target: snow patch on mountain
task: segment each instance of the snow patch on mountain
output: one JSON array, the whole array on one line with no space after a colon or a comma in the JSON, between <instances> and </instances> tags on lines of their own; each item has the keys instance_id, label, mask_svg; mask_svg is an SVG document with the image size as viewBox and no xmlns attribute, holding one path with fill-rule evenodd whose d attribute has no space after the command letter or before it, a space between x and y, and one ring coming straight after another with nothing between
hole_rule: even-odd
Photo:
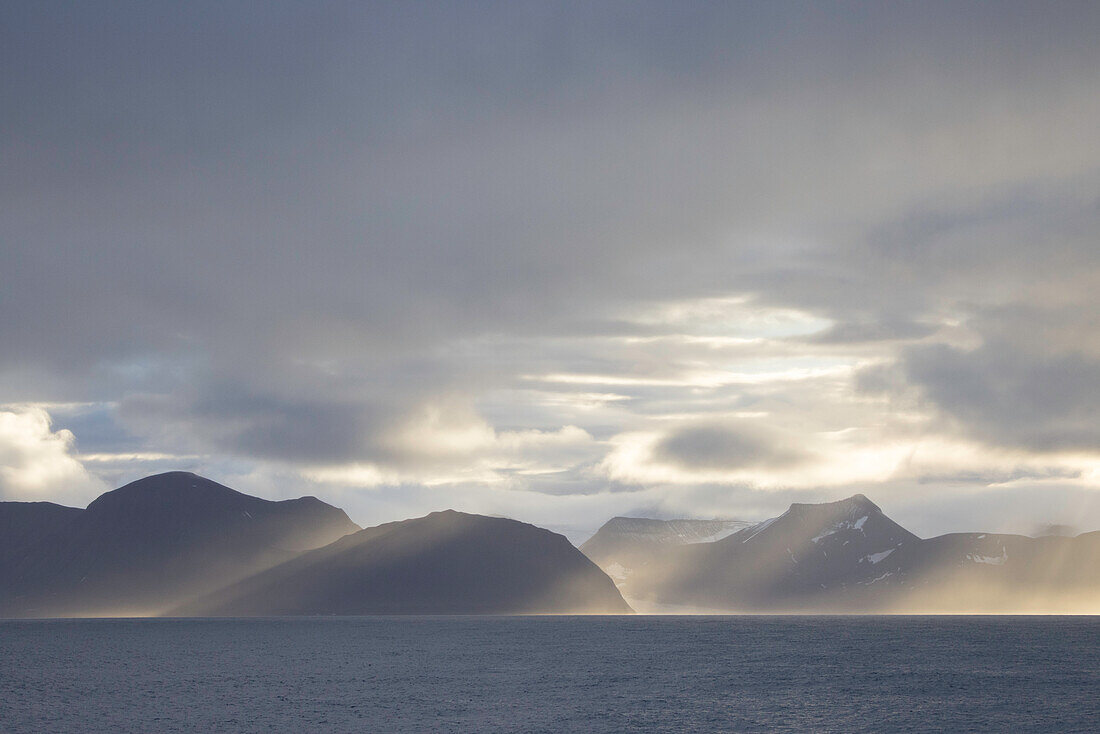
<instances>
[{"instance_id":1,"label":"snow patch on mountain","mask_svg":"<svg viewBox=\"0 0 1100 734\"><path fill-rule=\"evenodd\" d=\"M864 533L863 526L869 518L869 516L863 516L854 521L846 520L840 522L811 539L811 542L816 544L823 539L830 536L845 530L859 530Z\"/></svg>"},{"instance_id":2,"label":"snow patch on mountain","mask_svg":"<svg viewBox=\"0 0 1100 734\"><path fill-rule=\"evenodd\" d=\"M766 520L752 527L752 531L749 536L742 540L742 543L747 543L769 527L775 522L788 513L784 513L784 515Z\"/></svg>"},{"instance_id":3,"label":"snow patch on mountain","mask_svg":"<svg viewBox=\"0 0 1100 734\"><path fill-rule=\"evenodd\" d=\"M1002 554L999 556L985 556L978 554L968 554L967 556L968 560L978 563L990 565L1003 565L1008 559L1006 548L1002 547Z\"/></svg>"},{"instance_id":4,"label":"snow patch on mountain","mask_svg":"<svg viewBox=\"0 0 1100 734\"><path fill-rule=\"evenodd\" d=\"M885 551L868 555L863 558L873 564L879 563L893 553L895 549L892 548Z\"/></svg>"},{"instance_id":5,"label":"snow patch on mountain","mask_svg":"<svg viewBox=\"0 0 1100 734\"><path fill-rule=\"evenodd\" d=\"M893 575L893 572L887 572L871 580L866 582L856 582L865 585L871 585L879 581L881 581Z\"/></svg>"}]
</instances>

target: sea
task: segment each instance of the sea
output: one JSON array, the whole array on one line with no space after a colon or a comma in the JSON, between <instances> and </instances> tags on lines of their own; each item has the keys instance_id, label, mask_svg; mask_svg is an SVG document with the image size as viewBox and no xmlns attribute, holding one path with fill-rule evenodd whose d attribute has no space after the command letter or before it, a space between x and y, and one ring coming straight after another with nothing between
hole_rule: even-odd
<instances>
[{"instance_id":1,"label":"sea","mask_svg":"<svg viewBox=\"0 0 1100 734\"><path fill-rule=\"evenodd\" d=\"M937 732L1100 732L1100 617L631 616L627 617L406 617L0 621L0 730L5 734L63 732Z\"/></svg>"}]
</instances>

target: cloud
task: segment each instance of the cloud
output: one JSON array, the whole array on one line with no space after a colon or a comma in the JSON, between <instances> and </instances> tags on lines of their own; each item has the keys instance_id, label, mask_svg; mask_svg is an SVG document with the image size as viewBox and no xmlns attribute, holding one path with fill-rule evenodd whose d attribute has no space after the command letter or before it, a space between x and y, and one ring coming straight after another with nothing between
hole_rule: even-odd
<instances>
[{"instance_id":1,"label":"cloud","mask_svg":"<svg viewBox=\"0 0 1100 734\"><path fill-rule=\"evenodd\" d=\"M786 468L801 462L806 458L805 453L789 445L790 439L770 434L757 428L716 424L688 426L675 431L661 439L654 449L654 456L657 460L690 469L694 468L705 469Z\"/></svg>"},{"instance_id":2,"label":"cloud","mask_svg":"<svg viewBox=\"0 0 1100 734\"><path fill-rule=\"evenodd\" d=\"M126 396L119 405L118 418L128 430L144 438L150 446L208 453L221 452L242 457L309 461L346 459L361 455L367 450L367 437L372 428L370 406L331 402L320 399L299 399L271 394L259 394L242 385L156 395L140 394Z\"/></svg>"},{"instance_id":3,"label":"cloud","mask_svg":"<svg viewBox=\"0 0 1100 734\"><path fill-rule=\"evenodd\" d=\"M994 444L1014 446L1040 451L1100 450L1100 395L1095 388L1100 382L1100 361L1074 352L1037 354L992 341L970 351L939 345L915 348L906 353L903 364L906 376L938 410L956 421L971 435Z\"/></svg>"},{"instance_id":4,"label":"cloud","mask_svg":"<svg viewBox=\"0 0 1100 734\"><path fill-rule=\"evenodd\" d=\"M939 325L932 323L920 323L909 321L891 321L863 322L854 321L843 324L839 324L813 336L808 340L826 344L844 344L893 340L907 340L918 339L934 334Z\"/></svg>"},{"instance_id":5,"label":"cloud","mask_svg":"<svg viewBox=\"0 0 1100 734\"><path fill-rule=\"evenodd\" d=\"M51 501L82 506L107 488L103 483L88 473L73 453L74 436L67 430L52 431L49 414L45 409L35 406L0 406L0 499L22 501Z\"/></svg>"},{"instance_id":6,"label":"cloud","mask_svg":"<svg viewBox=\"0 0 1100 734\"><path fill-rule=\"evenodd\" d=\"M928 4L875 6L632 4L628 10L584 3L458 7L268 5L262 12L191 4L139 13L90 2L61 13L40 3L6 11L0 181L0 402L95 402L98 413L55 415L110 482L172 461L229 472L273 493L318 472L357 471L383 511L435 505L437 493L489 507L502 488L549 513L549 496L572 508L645 507L714 513L718 497L764 506L754 490L816 494L857 481L871 494L1034 475L1052 493L1075 473L1084 487L1098 446L1093 396L1099 352L1100 178L1099 11L1090 5ZM747 420L812 456L799 463L746 464L776 445L740 429Z\"/></svg>"},{"instance_id":7,"label":"cloud","mask_svg":"<svg viewBox=\"0 0 1100 734\"><path fill-rule=\"evenodd\" d=\"M476 483L484 485L553 493L577 479L577 473L601 456L601 446L584 429L569 425L555 431L529 430L496 432L482 420L441 420L437 410L432 407L422 419L409 424L388 439L393 450L386 459L306 465L301 474L312 481L348 486L369 487L407 485L440 486Z\"/></svg>"}]
</instances>

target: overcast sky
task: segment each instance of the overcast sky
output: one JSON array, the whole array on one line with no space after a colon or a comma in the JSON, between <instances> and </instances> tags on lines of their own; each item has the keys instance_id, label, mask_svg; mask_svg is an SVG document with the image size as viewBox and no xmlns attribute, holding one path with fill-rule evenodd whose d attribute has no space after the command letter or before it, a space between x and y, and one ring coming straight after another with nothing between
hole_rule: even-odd
<instances>
[{"instance_id":1,"label":"overcast sky","mask_svg":"<svg viewBox=\"0 0 1100 734\"><path fill-rule=\"evenodd\" d=\"M6 3L0 15L0 499L85 504L101 492L153 472L184 468L269 499L315 494L367 525L447 508L515 517L562 531L578 542L610 516L765 518L798 501L825 501L863 492L918 535L970 529L1033 532L1050 523L1100 530L1100 3L1073 3L397 3L142 3Z\"/></svg>"}]
</instances>

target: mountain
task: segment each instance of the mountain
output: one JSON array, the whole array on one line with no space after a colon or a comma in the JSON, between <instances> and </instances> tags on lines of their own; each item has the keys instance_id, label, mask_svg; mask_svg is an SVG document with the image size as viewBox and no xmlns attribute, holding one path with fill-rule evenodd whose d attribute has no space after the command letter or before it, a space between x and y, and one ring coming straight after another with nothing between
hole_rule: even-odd
<instances>
[{"instance_id":1,"label":"mountain","mask_svg":"<svg viewBox=\"0 0 1100 734\"><path fill-rule=\"evenodd\" d=\"M172 472L144 478L98 497L84 511L65 508L36 511L39 524L48 531L23 530L31 539L23 542L0 595L0 613L12 616L90 616L110 614L155 614L198 594L204 593L283 562L304 551L327 544L359 528L340 510L311 497L276 502L250 496L188 472ZM13 508L5 507L0 516L13 513Z\"/></svg>"},{"instance_id":2,"label":"mountain","mask_svg":"<svg viewBox=\"0 0 1100 734\"><path fill-rule=\"evenodd\" d=\"M609 578L561 535L518 521L448 511L365 529L181 607L176 613L201 616L419 614L627 613L631 611Z\"/></svg>"},{"instance_id":3,"label":"mountain","mask_svg":"<svg viewBox=\"0 0 1100 734\"><path fill-rule=\"evenodd\" d=\"M1073 537L1048 536L1035 538L1018 535L983 533L955 533L928 539L898 555L897 586L905 593L895 605L913 611L946 611L997 613L1007 611L1022 613L1095 613L1100 607L1100 532L1091 532Z\"/></svg>"},{"instance_id":4,"label":"mountain","mask_svg":"<svg viewBox=\"0 0 1100 734\"><path fill-rule=\"evenodd\" d=\"M753 524L747 521L733 520L703 520L685 519L663 520L628 517L615 517L608 521L588 540L580 548L585 555L602 568L617 582L623 582L639 567L651 564L667 547L716 541Z\"/></svg>"},{"instance_id":5,"label":"mountain","mask_svg":"<svg viewBox=\"0 0 1100 734\"><path fill-rule=\"evenodd\" d=\"M55 538L83 511L78 509L47 502L0 502L0 589L10 588L16 577L19 566L24 563L34 547L40 543L53 543Z\"/></svg>"},{"instance_id":6,"label":"mountain","mask_svg":"<svg viewBox=\"0 0 1100 734\"><path fill-rule=\"evenodd\" d=\"M572 613L627 613L636 608L737 612L1095 612L1100 606L1100 531L1072 537L959 532L922 540L889 518L863 494L823 504L794 504L782 515L759 523L612 518L578 551L562 536L518 521L447 511L361 530L340 510L311 497L275 502L246 495L192 473L174 472L145 478L103 495L82 510L48 503L0 502L0 616L213 615Z\"/></svg>"},{"instance_id":7,"label":"mountain","mask_svg":"<svg viewBox=\"0 0 1100 734\"><path fill-rule=\"evenodd\" d=\"M706 609L797 610L813 606L838 604L851 595L838 593L849 586L874 584L883 571L882 566L898 548L921 540L885 516L879 507L860 494L844 500L821 504L793 504L783 515L745 528L719 541L671 549L657 562L637 571L625 588L628 596L648 597L663 603L686 604Z\"/></svg>"},{"instance_id":8,"label":"mountain","mask_svg":"<svg viewBox=\"0 0 1100 734\"><path fill-rule=\"evenodd\" d=\"M1100 607L1100 580L1094 574L1100 563L1100 533L1089 533L1075 538L1018 536L970 533L921 539L890 519L870 499L858 494L841 501L819 504L793 504L784 514L739 531L717 541L665 548L619 581L624 597L639 606L668 605L715 611L820 612L971 612L1073 611Z\"/></svg>"}]
</instances>

